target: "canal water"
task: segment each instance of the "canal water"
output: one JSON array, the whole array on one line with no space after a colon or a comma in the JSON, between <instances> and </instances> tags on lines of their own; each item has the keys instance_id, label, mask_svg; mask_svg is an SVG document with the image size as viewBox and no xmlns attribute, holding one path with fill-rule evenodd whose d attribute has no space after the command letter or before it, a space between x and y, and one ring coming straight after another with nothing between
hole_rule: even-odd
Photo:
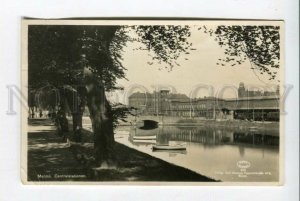
<instances>
[{"instance_id":1,"label":"canal water","mask_svg":"<svg viewBox=\"0 0 300 201\"><path fill-rule=\"evenodd\" d=\"M270 182L279 180L279 132L259 131L255 129L249 129L239 130L224 128L214 128L202 126L196 127L165 126L150 130L144 130L134 127L124 127L118 127L115 137L116 141L135 149L174 164L184 167L211 178L227 182ZM153 151L151 146L156 145L178 145L187 147L185 151ZM152 136L153 140L135 140L133 136Z\"/></svg>"}]
</instances>

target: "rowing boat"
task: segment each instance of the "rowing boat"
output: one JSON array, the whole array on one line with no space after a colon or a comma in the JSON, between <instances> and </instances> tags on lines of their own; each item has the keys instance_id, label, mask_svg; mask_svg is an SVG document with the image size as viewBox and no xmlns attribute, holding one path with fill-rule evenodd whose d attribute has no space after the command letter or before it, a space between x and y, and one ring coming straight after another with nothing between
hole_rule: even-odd
<instances>
[{"instance_id":1,"label":"rowing boat","mask_svg":"<svg viewBox=\"0 0 300 201\"><path fill-rule=\"evenodd\" d=\"M154 135L150 136L135 136L134 135L133 140L156 140L156 136Z\"/></svg>"},{"instance_id":2,"label":"rowing boat","mask_svg":"<svg viewBox=\"0 0 300 201\"><path fill-rule=\"evenodd\" d=\"M182 145L176 145L172 146L166 145L153 145L152 149L155 151L156 150L186 150L186 147Z\"/></svg>"},{"instance_id":3,"label":"rowing boat","mask_svg":"<svg viewBox=\"0 0 300 201\"><path fill-rule=\"evenodd\" d=\"M133 139L133 142L139 144L156 144L156 140L149 140L137 139Z\"/></svg>"}]
</instances>

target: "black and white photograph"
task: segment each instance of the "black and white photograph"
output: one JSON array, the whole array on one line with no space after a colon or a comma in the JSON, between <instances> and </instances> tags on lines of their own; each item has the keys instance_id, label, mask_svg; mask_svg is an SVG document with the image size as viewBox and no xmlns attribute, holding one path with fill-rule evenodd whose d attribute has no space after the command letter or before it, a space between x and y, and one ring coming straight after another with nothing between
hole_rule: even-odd
<instances>
[{"instance_id":1,"label":"black and white photograph","mask_svg":"<svg viewBox=\"0 0 300 201\"><path fill-rule=\"evenodd\" d=\"M284 102L289 88L284 86L284 21L236 20L197 20L193 19L177 20L96 20L44 20L22 19L22 92L26 98L28 107L22 107L22 130L21 171L23 184L85 184L194 185L281 185L284 178L283 167L284 114L285 114Z\"/></svg>"}]
</instances>

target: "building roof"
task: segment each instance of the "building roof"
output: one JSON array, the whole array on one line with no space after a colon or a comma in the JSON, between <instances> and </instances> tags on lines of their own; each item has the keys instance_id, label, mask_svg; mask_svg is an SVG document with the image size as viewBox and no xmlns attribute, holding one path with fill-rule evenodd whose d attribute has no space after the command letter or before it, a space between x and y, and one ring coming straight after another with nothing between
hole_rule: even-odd
<instances>
[{"instance_id":1,"label":"building roof","mask_svg":"<svg viewBox=\"0 0 300 201\"><path fill-rule=\"evenodd\" d=\"M144 93L140 92L136 92L132 94L128 97L131 98L146 98L144 97L150 98L154 95L148 92Z\"/></svg>"},{"instance_id":2,"label":"building roof","mask_svg":"<svg viewBox=\"0 0 300 201\"><path fill-rule=\"evenodd\" d=\"M144 93L140 92L136 92L132 94L128 97L131 99L132 98L146 98L144 97L150 98L154 98L159 96L157 92L156 91L153 95L153 93L147 93L149 92ZM166 98L172 101L189 101L189 97L187 95L183 94L168 94Z\"/></svg>"},{"instance_id":3,"label":"building roof","mask_svg":"<svg viewBox=\"0 0 300 201\"><path fill-rule=\"evenodd\" d=\"M175 101L177 100L181 101L185 100L183 101L189 101L189 97L187 95L183 94L170 94L169 93L168 98Z\"/></svg>"},{"instance_id":4,"label":"building roof","mask_svg":"<svg viewBox=\"0 0 300 201\"><path fill-rule=\"evenodd\" d=\"M276 96L261 96L247 97L233 98L229 99L225 99L225 101L231 101L246 100L261 100L274 99L278 99L279 101L280 97L275 95Z\"/></svg>"}]
</instances>

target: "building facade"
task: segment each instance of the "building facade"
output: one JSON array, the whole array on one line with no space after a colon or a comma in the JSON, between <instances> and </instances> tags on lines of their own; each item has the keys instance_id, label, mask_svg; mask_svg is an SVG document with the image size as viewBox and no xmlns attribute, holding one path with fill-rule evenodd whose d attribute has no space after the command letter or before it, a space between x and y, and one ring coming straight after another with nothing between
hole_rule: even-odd
<instances>
[{"instance_id":1,"label":"building facade","mask_svg":"<svg viewBox=\"0 0 300 201\"><path fill-rule=\"evenodd\" d=\"M239 85L238 92L238 96L239 98L250 97L260 97L275 96L279 96L279 86L277 86L275 91L273 91L268 88L269 90L258 87L249 87L245 87L245 85L242 81ZM250 89L252 88L252 90ZM256 89L253 89L254 88Z\"/></svg>"},{"instance_id":2,"label":"building facade","mask_svg":"<svg viewBox=\"0 0 300 201\"><path fill-rule=\"evenodd\" d=\"M279 91L274 92L270 91L266 92L255 92L246 90L242 82L239 87L239 98L235 99L221 99L214 97L208 97L192 99L183 94L173 94L166 90L150 93L142 93L138 92L133 94L129 97L129 106L134 108L142 115L156 115L173 116L187 118L219 119L237 119L253 121L279 121Z\"/></svg>"}]
</instances>

